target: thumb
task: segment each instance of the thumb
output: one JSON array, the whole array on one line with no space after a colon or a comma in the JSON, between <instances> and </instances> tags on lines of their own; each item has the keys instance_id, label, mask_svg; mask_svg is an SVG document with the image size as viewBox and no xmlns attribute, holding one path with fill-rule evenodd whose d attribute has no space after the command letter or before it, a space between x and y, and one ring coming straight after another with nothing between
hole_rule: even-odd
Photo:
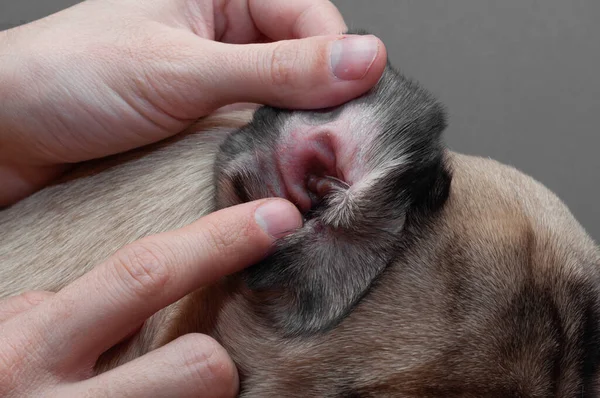
<instances>
[{"instance_id":1,"label":"thumb","mask_svg":"<svg viewBox=\"0 0 600 398\"><path fill-rule=\"evenodd\" d=\"M387 57L384 45L379 39L371 35L361 36L346 35L342 36L323 36L261 44L235 45L211 42L208 51L216 71L205 90L226 103L243 102L252 102L287 108L312 109L334 106L346 102L363 94L376 84L382 74L386 64Z\"/></svg>"}]
</instances>

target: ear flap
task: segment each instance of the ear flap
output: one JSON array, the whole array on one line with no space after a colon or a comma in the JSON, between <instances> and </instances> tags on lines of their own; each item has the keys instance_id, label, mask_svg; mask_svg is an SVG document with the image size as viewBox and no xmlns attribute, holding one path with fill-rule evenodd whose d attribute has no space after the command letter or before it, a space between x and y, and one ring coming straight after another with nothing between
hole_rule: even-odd
<instances>
[{"instance_id":1,"label":"ear flap","mask_svg":"<svg viewBox=\"0 0 600 398\"><path fill-rule=\"evenodd\" d=\"M333 230L317 221L309 221L302 230L280 241L274 253L265 260L244 272L244 279L252 292L250 296L256 312L286 335L304 335L327 330L340 322L366 292L371 284L393 257L393 238L390 234L371 239L367 236L355 234L348 230Z\"/></svg>"},{"instance_id":2,"label":"ear flap","mask_svg":"<svg viewBox=\"0 0 600 398\"><path fill-rule=\"evenodd\" d=\"M356 203L355 214L350 225L334 225L327 223L325 215L331 208L329 203L324 203L323 208L315 211L316 215L308 220L302 229L278 242L274 253L263 261L243 271L242 276L250 290L247 297L252 304L256 314L288 337L325 332L336 326L368 292L372 285L390 263L400 261L405 248L411 240L411 233L407 229L410 224L412 230L422 227L441 209L448 196L451 179L450 173L445 164L442 154L426 166L408 170L393 170L367 191L367 199Z\"/></svg>"},{"instance_id":3,"label":"ear flap","mask_svg":"<svg viewBox=\"0 0 600 398\"><path fill-rule=\"evenodd\" d=\"M388 65L379 83L368 93L356 100L347 109L353 109L352 119L371 120L362 127L363 131L345 131L343 137L356 146L362 160L356 160L356 169L361 168L361 177L349 183L331 180L331 188L310 211L302 228L277 243L274 253L263 261L241 272L241 276L247 288L243 290L255 313L276 330L287 336L298 336L327 331L337 325L359 302L388 265L399 260L410 237L407 228L418 229L445 203L449 191L450 175L444 160L444 148L439 139L446 125L443 109L420 87L404 78ZM291 111L263 108L244 138L244 132L236 135L223 146L221 157L241 158L235 147L236 139L242 143L238 149L250 147L252 155L279 138L283 115L290 116ZM269 174L255 165L254 158L250 156L252 166L243 168L242 179L236 184L227 173L221 173L227 183L216 186L231 186L236 195L224 194L242 200L266 197L271 194L261 187L269 184ZM217 170L227 166L227 162L221 162Z\"/></svg>"}]
</instances>

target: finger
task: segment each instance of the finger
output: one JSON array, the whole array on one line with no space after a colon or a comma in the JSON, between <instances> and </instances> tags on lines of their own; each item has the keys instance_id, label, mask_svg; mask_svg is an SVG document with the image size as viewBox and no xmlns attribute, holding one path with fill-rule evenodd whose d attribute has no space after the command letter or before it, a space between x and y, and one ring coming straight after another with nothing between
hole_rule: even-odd
<instances>
[{"instance_id":1,"label":"finger","mask_svg":"<svg viewBox=\"0 0 600 398\"><path fill-rule=\"evenodd\" d=\"M37 166L14 164L3 164L0 161L0 181L2 181L2 187L0 187L0 209L4 206L9 206L32 194L57 178L67 170L69 166ZM8 156L0 150L0 157L6 159Z\"/></svg>"},{"instance_id":2,"label":"finger","mask_svg":"<svg viewBox=\"0 0 600 398\"><path fill-rule=\"evenodd\" d=\"M215 111L214 110L213 114L226 114L231 112L244 111L253 111L257 109L257 108L261 106L259 104L247 103L237 103L233 104L227 105L226 106L219 108Z\"/></svg>"},{"instance_id":3,"label":"finger","mask_svg":"<svg viewBox=\"0 0 600 398\"><path fill-rule=\"evenodd\" d=\"M108 396L125 396L130 398L145 397L236 397L238 389L238 375L234 364L224 349L210 337L198 334L188 334L177 339L172 342L128 363L90 379L68 386L61 396L73 397L97 395Z\"/></svg>"},{"instance_id":4,"label":"finger","mask_svg":"<svg viewBox=\"0 0 600 398\"><path fill-rule=\"evenodd\" d=\"M120 11L138 15L144 15L152 19L174 27L185 27L202 37L229 43L242 44L253 43L265 38L271 41L305 38L310 36L340 34L348 30L342 16L335 6L329 0L215 0L211 1L191 0L161 0L150 2L142 2L135 0L118 2L124 9Z\"/></svg>"},{"instance_id":5,"label":"finger","mask_svg":"<svg viewBox=\"0 0 600 398\"><path fill-rule=\"evenodd\" d=\"M226 103L241 102L253 102L289 108L313 109L338 105L357 97L375 85L383 73L387 60L387 55L383 43L375 37L370 35L363 36L352 35L348 36L324 36L265 44L254 44L241 46L202 41L204 55L193 64L199 67L193 72L203 89L197 91L200 97L196 99L200 103L208 98L218 98Z\"/></svg>"},{"instance_id":6,"label":"finger","mask_svg":"<svg viewBox=\"0 0 600 398\"><path fill-rule=\"evenodd\" d=\"M6 298L0 301L0 323L16 315L31 309L50 297L55 293L43 291L30 291L18 295Z\"/></svg>"},{"instance_id":7,"label":"finger","mask_svg":"<svg viewBox=\"0 0 600 398\"><path fill-rule=\"evenodd\" d=\"M258 29L267 36L274 40L305 38L309 36L339 34L346 32L347 27L342 16L336 7L329 0L297 0L293 1L283 0L268 1L254 0L248 0L250 13Z\"/></svg>"},{"instance_id":8,"label":"finger","mask_svg":"<svg viewBox=\"0 0 600 398\"><path fill-rule=\"evenodd\" d=\"M273 0L269 1L261 0L234 0L229 2L215 1L215 36L218 40L228 43L248 43L253 42L257 36L265 36L275 41L280 40L306 38L311 36L326 35L336 35L346 32L347 28L342 16L335 6L328 0Z\"/></svg>"},{"instance_id":9,"label":"finger","mask_svg":"<svg viewBox=\"0 0 600 398\"><path fill-rule=\"evenodd\" d=\"M184 228L148 237L125 247L88 273L60 291L53 298L22 315L19 323L7 321L4 333L35 342L35 336L44 333L44 338L36 348L36 357L45 359L40 366L72 370L84 361L93 361L103 352L125 337L155 312L202 286L216 281L223 276L237 271L258 261L268 253L275 238L289 233L301 225L301 216L292 204L284 200L272 199L243 204L213 213Z\"/></svg>"}]
</instances>

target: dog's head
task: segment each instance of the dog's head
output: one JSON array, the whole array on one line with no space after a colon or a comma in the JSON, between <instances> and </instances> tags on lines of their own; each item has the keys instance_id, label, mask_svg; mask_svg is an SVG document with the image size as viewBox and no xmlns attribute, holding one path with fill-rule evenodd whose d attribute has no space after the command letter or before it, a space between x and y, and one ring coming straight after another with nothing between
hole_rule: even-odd
<instances>
[{"instance_id":1,"label":"dog's head","mask_svg":"<svg viewBox=\"0 0 600 398\"><path fill-rule=\"evenodd\" d=\"M304 227L280 241L272 256L226 282L236 293L223 303L214 332L239 365L244 397L305 397L492 396L503 397L594 396L600 374L600 258L597 248L561 202L543 186L515 170L492 161L450 153L439 140L446 123L442 107L423 89L388 66L379 84L362 97L340 107L317 112L300 112L264 107L257 111L251 123L230 136L223 144L216 163L217 207L273 196L291 199L305 215Z\"/></svg>"}]
</instances>

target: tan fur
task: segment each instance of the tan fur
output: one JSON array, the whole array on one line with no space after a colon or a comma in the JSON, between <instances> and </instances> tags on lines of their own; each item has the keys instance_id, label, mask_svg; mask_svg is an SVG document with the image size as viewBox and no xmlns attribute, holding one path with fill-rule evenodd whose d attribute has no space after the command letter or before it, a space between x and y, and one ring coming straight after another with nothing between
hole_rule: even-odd
<instances>
[{"instance_id":1,"label":"tan fur","mask_svg":"<svg viewBox=\"0 0 600 398\"><path fill-rule=\"evenodd\" d=\"M598 278L599 250L561 201L540 184L516 170L487 159L449 153L453 177L449 201L428 230L407 251L401 267L391 265L353 312L331 332L309 338L284 340L255 318L246 288L225 282L201 289L153 316L137 336L106 354L99 363L99 371L116 366L192 330L212 335L230 352L239 369L247 397L424 396L483 396L505 388L498 384L508 377L518 381L523 396L544 396L544 385L553 376L539 366L539 356L551 348L543 336L545 314L531 320L531 343L508 352L505 346L512 327L501 315L524 291L546 291L563 315L566 328L577 323L582 309L568 297L570 283L585 283ZM0 298L31 289L56 291L129 242L147 235L184 226L211 211L213 190L211 176L213 155L224 133L246 123L249 113L205 118L183 136L135 152L86 165L61 184L46 189L0 213ZM567 397L578 393L569 381L569 364L562 368L564 381L556 388L556 396Z\"/></svg>"}]
</instances>

